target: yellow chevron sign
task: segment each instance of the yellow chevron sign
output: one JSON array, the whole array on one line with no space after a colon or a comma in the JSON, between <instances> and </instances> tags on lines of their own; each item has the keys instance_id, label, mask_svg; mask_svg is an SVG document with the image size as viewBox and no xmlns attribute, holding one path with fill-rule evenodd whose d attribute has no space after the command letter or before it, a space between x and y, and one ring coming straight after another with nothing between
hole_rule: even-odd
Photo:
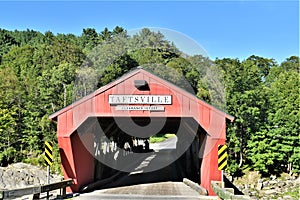
<instances>
[{"instance_id":1,"label":"yellow chevron sign","mask_svg":"<svg viewBox=\"0 0 300 200\"><path fill-rule=\"evenodd\" d=\"M52 147L51 143L46 141L45 144L45 158L46 164L51 166L53 162L53 154Z\"/></svg>"},{"instance_id":2,"label":"yellow chevron sign","mask_svg":"<svg viewBox=\"0 0 300 200\"><path fill-rule=\"evenodd\" d=\"M218 145L218 169L220 170L224 170L226 168L227 164L227 160L228 156L227 151L227 146L225 145Z\"/></svg>"}]
</instances>

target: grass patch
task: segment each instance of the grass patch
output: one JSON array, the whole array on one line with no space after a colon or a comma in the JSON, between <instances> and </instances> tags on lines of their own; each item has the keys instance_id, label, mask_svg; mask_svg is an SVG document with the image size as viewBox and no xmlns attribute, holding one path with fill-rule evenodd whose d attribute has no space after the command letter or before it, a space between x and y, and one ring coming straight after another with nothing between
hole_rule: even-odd
<instances>
[{"instance_id":1,"label":"grass patch","mask_svg":"<svg viewBox=\"0 0 300 200\"><path fill-rule=\"evenodd\" d=\"M296 199L300 199L300 195L299 188L300 187L296 186L292 188L290 188L290 191L285 192L282 196L288 195Z\"/></svg>"},{"instance_id":2,"label":"grass patch","mask_svg":"<svg viewBox=\"0 0 300 200\"><path fill-rule=\"evenodd\" d=\"M170 138L175 136L175 134L167 133L168 134L163 134L155 135L150 137L150 143L157 143L162 142Z\"/></svg>"}]
</instances>

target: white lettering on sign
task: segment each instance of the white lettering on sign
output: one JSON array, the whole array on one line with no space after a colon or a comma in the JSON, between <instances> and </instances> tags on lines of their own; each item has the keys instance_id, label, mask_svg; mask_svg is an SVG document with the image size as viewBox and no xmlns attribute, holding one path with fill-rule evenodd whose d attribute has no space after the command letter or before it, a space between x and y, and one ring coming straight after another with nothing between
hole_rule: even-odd
<instances>
[{"instance_id":1,"label":"white lettering on sign","mask_svg":"<svg viewBox=\"0 0 300 200\"><path fill-rule=\"evenodd\" d=\"M164 106L116 106L116 110L125 111L164 111L165 107L164 109Z\"/></svg>"},{"instance_id":2,"label":"white lettering on sign","mask_svg":"<svg viewBox=\"0 0 300 200\"><path fill-rule=\"evenodd\" d=\"M108 99L109 104L151 104L170 105L172 104L172 96L170 95L109 95L109 101Z\"/></svg>"}]
</instances>

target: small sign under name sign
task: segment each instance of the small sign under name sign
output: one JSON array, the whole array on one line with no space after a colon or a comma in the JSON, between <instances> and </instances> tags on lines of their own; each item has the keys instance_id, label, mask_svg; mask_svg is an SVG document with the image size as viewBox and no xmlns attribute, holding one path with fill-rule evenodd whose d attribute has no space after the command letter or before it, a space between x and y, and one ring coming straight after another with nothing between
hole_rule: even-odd
<instances>
[{"instance_id":1,"label":"small sign under name sign","mask_svg":"<svg viewBox=\"0 0 300 200\"><path fill-rule=\"evenodd\" d=\"M165 110L164 106L116 106L116 110L123 111L163 111Z\"/></svg>"}]
</instances>

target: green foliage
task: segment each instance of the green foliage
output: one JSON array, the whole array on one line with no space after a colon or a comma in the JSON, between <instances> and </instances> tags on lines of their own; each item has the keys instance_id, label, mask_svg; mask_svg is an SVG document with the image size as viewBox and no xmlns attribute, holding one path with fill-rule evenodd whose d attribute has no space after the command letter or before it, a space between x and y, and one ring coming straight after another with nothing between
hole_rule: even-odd
<instances>
[{"instance_id":1,"label":"green foliage","mask_svg":"<svg viewBox=\"0 0 300 200\"><path fill-rule=\"evenodd\" d=\"M249 152L249 158L252 162L253 163L251 167L256 170L265 173L269 173L273 174L281 172L280 168L281 164L280 160L282 160L284 156L280 150L279 151L280 145L279 140L276 136L276 135L271 136L269 131L267 130L262 130L261 132L257 132L251 136L251 143L248 144Z\"/></svg>"},{"instance_id":2,"label":"green foliage","mask_svg":"<svg viewBox=\"0 0 300 200\"><path fill-rule=\"evenodd\" d=\"M143 65L151 63L155 63L158 64L158 63L162 64L166 64L166 60L164 59L163 55L160 50L156 49L148 48L143 48L145 49L141 49L131 52L130 55L132 59L136 60L139 65Z\"/></svg>"},{"instance_id":3,"label":"green foliage","mask_svg":"<svg viewBox=\"0 0 300 200\"><path fill-rule=\"evenodd\" d=\"M42 151L40 149L39 151L35 151L34 153L26 152L27 151L22 152L25 153L27 155L22 161L22 162L34 165L38 165L41 166L45 165L44 155Z\"/></svg>"},{"instance_id":4,"label":"green foliage","mask_svg":"<svg viewBox=\"0 0 300 200\"><path fill-rule=\"evenodd\" d=\"M138 63L128 55L123 55L125 56L121 56L120 58L116 60L110 65L106 67L103 75L100 79L100 81L99 85L105 85L110 82L121 76L125 73L129 71L130 69L138 66Z\"/></svg>"},{"instance_id":5,"label":"green foliage","mask_svg":"<svg viewBox=\"0 0 300 200\"><path fill-rule=\"evenodd\" d=\"M268 94L268 98L270 102L270 107L268 111L268 122L270 127L271 127L269 132L274 135L278 140L278 149L275 151L283 155L281 158L276 160L276 162L281 164L278 170L281 171L285 171L289 172L291 169L295 172L299 172L299 155L298 155L300 143L299 121L300 117L299 107L300 103L299 88L299 84L300 76L296 69L299 65L299 58L292 57L289 58L278 67L282 69L280 73L275 76L271 74L271 76L276 77L270 84L270 90ZM276 69L269 73L279 72Z\"/></svg>"},{"instance_id":6,"label":"green foliage","mask_svg":"<svg viewBox=\"0 0 300 200\"><path fill-rule=\"evenodd\" d=\"M12 33L6 30L2 29L0 29L0 65L2 62L2 56L7 53L10 49L10 48L14 46L18 46L19 44L16 40L12 35Z\"/></svg>"},{"instance_id":7,"label":"green foliage","mask_svg":"<svg viewBox=\"0 0 300 200\"><path fill-rule=\"evenodd\" d=\"M192 56L184 55L171 43L165 39L163 34L144 29L132 36L127 35L126 29L117 26L112 31L106 28L99 33L93 28L85 28L80 36L72 34L59 34L55 35L49 31L44 34L33 30L15 31L0 30L0 166L4 166L12 162L24 161L36 164L43 164L43 149L45 140L54 141L56 137L55 124L49 120L48 116L71 103L75 100L114 80L139 65L166 80L195 94L200 98L226 111L235 117L235 122L227 124L227 141L229 148L229 165L227 169L231 174L236 175L246 168L258 170L264 174L287 172L299 173L300 165L299 104L299 57L291 56L279 65L274 60L253 55L243 61L227 58L212 61L208 58L198 55ZM59 156L55 156L55 163L52 170L60 171L60 161ZM54 154L58 155L58 149L56 145Z\"/></svg>"},{"instance_id":8,"label":"green foliage","mask_svg":"<svg viewBox=\"0 0 300 200\"><path fill-rule=\"evenodd\" d=\"M150 137L150 143L157 143L162 142L166 140L175 136L175 134L168 133L166 134L158 134Z\"/></svg>"},{"instance_id":9,"label":"green foliage","mask_svg":"<svg viewBox=\"0 0 300 200\"><path fill-rule=\"evenodd\" d=\"M5 148L5 150L0 153L1 166L7 166L9 163L18 162L20 161L20 157L18 152L15 148L10 146L11 147Z\"/></svg>"},{"instance_id":10,"label":"green foliage","mask_svg":"<svg viewBox=\"0 0 300 200\"><path fill-rule=\"evenodd\" d=\"M277 66L274 60L256 56L252 56L242 62L238 60L230 59L216 60L216 64L223 70L226 87L226 95L227 111L235 117L235 121L227 125L227 139L229 147L229 172L233 174L238 173L243 167L247 167L260 171L265 174L278 173L285 171L290 171L289 167L293 162L293 169L298 169L299 164L296 164L297 159L295 147L299 146L299 74L295 72L296 66L300 63L294 56L286 60L281 66Z\"/></svg>"},{"instance_id":11,"label":"green foliage","mask_svg":"<svg viewBox=\"0 0 300 200\"><path fill-rule=\"evenodd\" d=\"M292 164L293 168L293 172L297 173L295 174L300 174L300 164L299 166L300 160L300 147L298 146L297 146L293 148L293 151L291 156L288 161ZM298 139L299 141L299 136Z\"/></svg>"},{"instance_id":12,"label":"green foliage","mask_svg":"<svg viewBox=\"0 0 300 200\"><path fill-rule=\"evenodd\" d=\"M10 48L3 54L0 69L0 137L1 141L0 146L0 165L4 166L12 162L21 161L34 155L34 159L38 157L39 153L44 146L44 140L54 140L55 136L55 126L48 118L49 114L54 112L72 102L72 86L75 78L76 68L81 65L84 55L81 49L74 45L74 37L69 35L56 37L50 31L44 35L34 31L24 31L4 32L11 36L11 41L17 41L13 43L6 42ZM60 40L64 37L65 41Z\"/></svg>"},{"instance_id":13,"label":"green foliage","mask_svg":"<svg viewBox=\"0 0 300 200\"><path fill-rule=\"evenodd\" d=\"M88 29L83 29L83 32L81 36L81 41L80 39L82 47L84 47L88 50L90 50L96 47L100 42L100 37L98 33L97 33L95 29L91 28L86 28Z\"/></svg>"},{"instance_id":14,"label":"green foliage","mask_svg":"<svg viewBox=\"0 0 300 200\"><path fill-rule=\"evenodd\" d=\"M258 69L261 75L261 77L265 78L268 75L271 68L276 66L276 64L274 60L272 59L263 58L258 56L253 55L251 56L246 60L249 60L254 61L254 62Z\"/></svg>"},{"instance_id":15,"label":"green foliage","mask_svg":"<svg viewBox=\"0 0 300 200\"><path fill-rule=\"evenodd\" d=\"M264 120L266 102L265 97L265 89L262 84L260 73L257 65L251 60L246 60L240 63L238 60L227 59L217 60L216 65L221 69L222 69L226 87L226 110L235 117L235 122L228 124L227 131L227 139L229 147L229 169L234 170L241 170L244 162L247 162L248 154L247 149L248 151L247 145L251 139L251 135L258 131ZM239 172L237 171L231 171L232 174Z\"/></svg>"}]
</instances>

